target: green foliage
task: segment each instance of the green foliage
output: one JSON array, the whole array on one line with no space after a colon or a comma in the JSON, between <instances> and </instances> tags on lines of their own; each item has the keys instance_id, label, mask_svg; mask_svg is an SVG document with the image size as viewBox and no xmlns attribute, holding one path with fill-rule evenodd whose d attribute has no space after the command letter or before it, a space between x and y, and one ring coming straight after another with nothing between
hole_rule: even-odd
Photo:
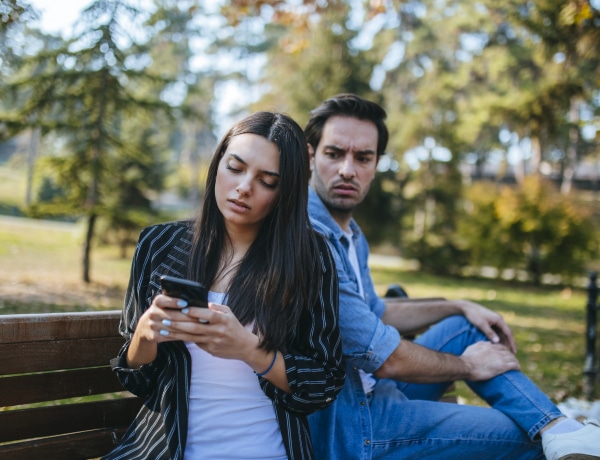
<instances>
[{"instance_id":1,"label":"green foliage","mask_svg":"<svg viewBox=\"0 0 600 460\"><path fill-rule=\"evenodd\" d=\"M33 206L31 212L35 215L62 214L83 215L88 218L87 238L84 245L83 278L89 280L89 255L96 217L104 215L118 228L127 228L133 223L126 219L113 217L128 215L127 208L150 210L150 200L142 195L151 190L160 192L162 185L161 174L147 174L151 170L157 171L162 167L158 154L159 145L148 141L152 128L140 130L140 126L148 126L162 114L170 115L173 108L159 97L170 81L165 75L147 70L147 49L135 44L125 27L125 20L134 21L138 12L123 0L96 0L83 12L81 32L74 38L65 42L57 42L56 47L40 49L35 55L25 58L22 67L9 81L5 92L13 96L13 108L11 112L0 114L0 118L11 119L15 117L32 126L40 126L44 132L52 131L61 135L65 145L62 154L48 158L47 163L58 186L64 190L64 194L55 196L51 202ZM131 46L122 45L129 41Z\"/></svg>"},{"instance_id":2,"label":"green foliage","mask_svg":"<svg viewBox=\"0 0 600 460\"><path fill-rule=\"evenodd\" d=\"M327 10L302 32L297 29L283 29L279 26L268 27L267 32L276 38L275 43L268 51L269 64L265 70L265 78L269 83L270 89L255 106L269 107L288 112L302 125L307 121L309 112L327 98L339 93L352 92L377 99L377 95L372 92L368 84L374 61L370 54L352 47L352 42L357 36L358 31L349 27L350 8L347 2L338 0L328 2Z\"/></svg>"},{"instance_id":3,"label":"green foliage","mask_svg":"<svg viewBox=\"0 0 600 460\"><path fill-rule=\"evenodd\" d=\"M362 204L355 209L354 216L370 243L375 245L387 242L394 244L399 244L400 235L397 229L397 225L404 212L401 196L403 177L390 170L389 171L378 173L372 183L368 193Z\"/></svg>"},{"instance_id":4,"label":"green foliage","mask_svg":"<svg viewBox=\"0 0 600 460\"><path fill-rule=\"evenodd\" d=\"M45 203L53 201L64 197L64 190L59 186L48 176L44 176L38 190L37 195L37 201L41 203Z\"/></svg>"},{"instance_id":5,"label":"green foliage","mask_svg":"<svg viewBox=\"0 0 600 460\"><path fill-rule=\"evenodd\" d=\"M587 210L572 200L560 195L554 185L536 176L526 178L521 187L504 186L498 189L492 184L479 183L471 187L467 192L468 210L465 219L461 223L461 236L472 257L471 262L476 265L489 265L501 268L519 268L527 271L534 282L539 283L543 274L561 274L568 279L574 276L580 276L586 264L598 254L598 240Z\"/></svg>"}]
</instances>

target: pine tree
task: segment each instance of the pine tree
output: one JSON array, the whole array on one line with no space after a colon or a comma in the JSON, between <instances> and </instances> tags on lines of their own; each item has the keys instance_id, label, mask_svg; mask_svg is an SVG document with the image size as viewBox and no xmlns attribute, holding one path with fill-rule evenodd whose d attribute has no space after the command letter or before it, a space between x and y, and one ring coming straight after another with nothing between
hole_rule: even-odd
<instances>
[{"instance_id":1,"label":"pine tree","mask_svg":"<svg viewBox=\"0 0 600 460\"><path fill-rule=\"evenodd\" d=\"M143 118L160 112L168 114L174 109L159 96L170 81L164 76L148 72L148 51L129 33L140 12L123 0L96 0L83 12L73 38L65 41L59 40L55 46L39 48L35 54L25 58L20 70L7 82L6 89L11 95L14 109L0 114L0 119L20 119L28 126L41 127L42 133L53 132L60 134L65 141L64 154L48 159L58 185L65 189L65 196L33 211L44 213L84 215L87 223L85 240L83 244L82 277L85 282L90 282L91 251L97 220L101 216L115 214L110 202L126 205L125 197L131 198L131 193L125 190L133 184L123 180L115 182L115 176L128 177L124 165L138 164L138 170L158 164L157 151L147 142L148 132L138 127L136 136L131 127L138 123L145 127L152 124ZM155 182L144 187L161 190L161 175L154 175ZM122 199L114 199L120 194Z\"/></svg>"}]
</instances>

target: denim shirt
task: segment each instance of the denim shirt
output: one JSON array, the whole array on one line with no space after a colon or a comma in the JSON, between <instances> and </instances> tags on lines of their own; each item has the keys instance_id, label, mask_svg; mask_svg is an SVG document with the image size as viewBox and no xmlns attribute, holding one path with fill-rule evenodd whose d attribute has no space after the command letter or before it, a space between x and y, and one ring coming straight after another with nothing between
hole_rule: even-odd
<instances>
[{"instance_id":1,"label":"denim shirt","mask_svg":"<svg viewBox=\"0 0 600 460\"><path fill-rule=\"evenodd\" d=\"M400 335L396 329L383 323L380 319L385 310L384 301L376 295L368 264L369 247L366 239L355 221L351 220L350 227L357 253L364 296L360 296L358 281L348 255L348 243L341 228L333 218L314 190L310 187L308 208L310 218L315 230L324 235L330 246L338 272L339 288L339 322L344 357L346 361L346 382L342 391L335 402L328 408L317 412L309 416L310 429L317 459L371 459L371 416L358 369L368 373L375 372L399 345Z\"/></svg>"}]
</instances>

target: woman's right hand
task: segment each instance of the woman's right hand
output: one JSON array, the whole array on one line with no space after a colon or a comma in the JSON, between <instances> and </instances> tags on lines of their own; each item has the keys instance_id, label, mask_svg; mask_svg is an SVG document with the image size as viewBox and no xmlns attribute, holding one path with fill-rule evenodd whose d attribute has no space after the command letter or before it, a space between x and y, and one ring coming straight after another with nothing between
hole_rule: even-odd
<instances>
[{"instance_id":1,"label":"woman's right hand","mask_svg":"<svg viewBox=\"0 0 600 460\"><path fill-rule=\"evenodd\" d=\"M194 340L193 328L189 324L184 328L188 331L184 334L186 338L182 337L180 329L182 323L193 323L198 324L196 319L192 318L186 314L186 309L190 308L184 300L162 294L158 294L153 300L150 306L141 316L134 332L127 354L127 361L130 368L137 368L156 359L158 343L177 340Z\"/></svg>"}]
</instances>

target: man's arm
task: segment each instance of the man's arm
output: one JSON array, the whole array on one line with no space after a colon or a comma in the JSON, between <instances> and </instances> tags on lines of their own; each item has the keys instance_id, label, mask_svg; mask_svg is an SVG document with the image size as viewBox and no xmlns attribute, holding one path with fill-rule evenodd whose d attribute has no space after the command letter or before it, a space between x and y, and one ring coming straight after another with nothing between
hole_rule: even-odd
<instances>
[{"instance_id":1,"label":"man's arm","mask_svg":"<svg viewBox=\"0 0 600 460\"><path fill-rule=\"evenodd\" d=\"M377 378L388 378L415 383L434 383L459 380L466 380L477 381L489 379L509 370L520 370L520 365L514 354L504 345L482 341L469 346L461 356L433 351L407 340L401 340L398 346L378 370L373 373Z\"/></svg>"},{"instance_id":2,"label":"man's arm","mask_svg":"<svg viewBox=\"0 0 600 460\"><path fill-rule=\"evenodd\" d=\"M428 327L447 317L454 315L463 315L475 326L493 343L500 343L506 346L512 353L516 353L516 346L512 332L503 319L501 315L473 302L465 300L445 300L437 298L425 299L384 298L385 306L385 311L381 319L386 324L393 326L402 334L417 331Z\"/></svg>"}]
</instances>

